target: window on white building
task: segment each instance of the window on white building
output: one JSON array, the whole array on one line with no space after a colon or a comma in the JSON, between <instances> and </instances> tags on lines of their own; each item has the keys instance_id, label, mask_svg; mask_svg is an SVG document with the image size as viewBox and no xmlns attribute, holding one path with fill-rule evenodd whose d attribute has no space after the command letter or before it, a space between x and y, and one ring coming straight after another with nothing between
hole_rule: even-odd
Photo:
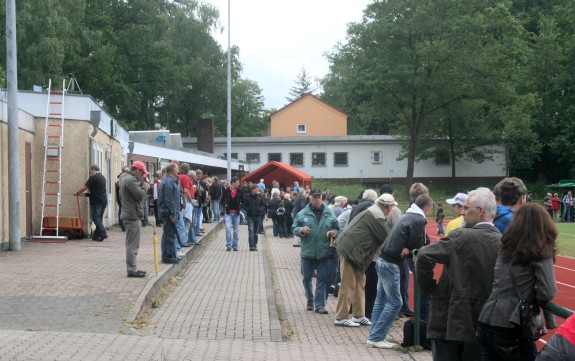
<instances>
[{"instance_id":1,"label":"window on white building","mask_svg":"<svg viewBox=\"0 0 575 361\"><path fill-rule=\"evenodd\" d=\"M260 161L260 153L246 153L246 161L249 163L259 163Z\"/></svg>"},{"instance_id":2,"label":"window on white building","mask_svg":"<svg viewBox=\"0 0 575 361\"><path fill-rule=\"evenodd\" d=\"M326 166L326 153L312 153L312 166Z\"/></svg>"},{"instance_id":3,"label":"window on white building","mask_svg":"<svg viewBox=\"0 0 575 361\"><path fill-rule=\"evenodd\" d=\"M334 166L347 166L348 164L348 153L346 152L335 152L334 155Z\"/></svg>"},{"instance_id":4,"label":"window on white building","mask_svg":"<svg viewBox=\"0 0 575 361\"><path fill-rule=\"evenodd\" d=\"M371 154L371 160L373 164L381 164L382 162L382 152L380 151L372 151Z\"/></svg>"},{"instance_id":5,"label":"window on white building","mask_svg":"<svg viewBox=\"0 0 575 361\"><path fill-rule=\"evenodd\" d=\"M268 153L268 162L270 161L274 161L281 162L282 160L282 153Z\"/></svg>"},{"instance_id":6,"label":"window on white building","mask_svg":"<svg viewBox=\"0 0 575 361\"><path fill-rule=\"evenodd\" d=\"M304 157L303 153L290 153L290 165L293 166L300 166L300 167L304 165L303 157Z\"/></svg>"}]
</instances>

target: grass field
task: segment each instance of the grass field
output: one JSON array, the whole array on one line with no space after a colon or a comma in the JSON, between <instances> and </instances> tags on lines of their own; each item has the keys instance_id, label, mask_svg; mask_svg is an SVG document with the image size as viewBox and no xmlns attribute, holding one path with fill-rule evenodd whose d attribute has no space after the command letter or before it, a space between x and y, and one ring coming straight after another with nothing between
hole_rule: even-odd
<instances>
[{"instance_id":1,"label":"grass field","mask_svg":"<svg viewBox=\"0 0 575 361\"><path fill-rule=\"evenodd\" d=\"M575 223L557 223L557 227L559 231L558 242L559 253L570 256L575 257Z\"/></svg>"}]
</instances>

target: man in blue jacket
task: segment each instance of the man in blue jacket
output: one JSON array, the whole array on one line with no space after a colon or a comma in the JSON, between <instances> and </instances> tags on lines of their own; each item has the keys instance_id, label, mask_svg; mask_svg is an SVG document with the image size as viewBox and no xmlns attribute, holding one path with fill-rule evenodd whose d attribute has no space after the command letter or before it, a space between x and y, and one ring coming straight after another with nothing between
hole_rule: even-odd
<instances>
[{"instance_id":1,"label":"man in blue jacket","mask_svg":"<svg viewBox=\"0 0 575 361\"><path fill-rule=\"evenodd\" d=\"M176 253L176 236L177 232L176 223L181 210L180 199L180 189L178 181L179 166L175 163L170 163L166 168L167 173L160 185L160 191L158 197L159 201L160 217L162 219L163 229L161 244L162 263L174 264L179 262Z\"/></svg>"},{"instance_id":2,"label":"man in blue jacket","mask_svg":"<svg viewBox=\"0 0 575 361\"><path fill-rule=\"evenodd\" d=\"M293 234L301 238L301 270L306 299L307 299L307 310L311 311L315 309L315 313L326 314L329 312L325 309L325 305L327 294L327 284L329 276L329 270L332 262L330 248L331 240L337 236L339 229L337 220L330 209L322 203L322 196L319 190L315 189L310 192L310 203L301 210L295 217L292 227ZM317 269L317 275L315 295L312 286L312 278L314 269Z\"/></svg>"}]
</instances>

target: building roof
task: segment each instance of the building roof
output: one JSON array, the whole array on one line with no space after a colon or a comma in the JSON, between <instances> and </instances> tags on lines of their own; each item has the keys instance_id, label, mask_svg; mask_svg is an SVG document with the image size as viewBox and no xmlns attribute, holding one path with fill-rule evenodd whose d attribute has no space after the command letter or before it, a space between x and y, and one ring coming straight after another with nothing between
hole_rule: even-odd
<instances>
[{"instance_id":1,"label":"building roof","mask_svg":"<svg viewBox=\"0 0 575 361\"><path fill-rule=\"evenodd\" d=\"M299 102L303 99L307 97L311 97L328 106L329 107L345 116L347 120L348 115L347 113L332 105L317 97L310 92L305 94L294 100L288 104L274 112L269 115L269 119L270 119L275 115L280 112L281 112L295 104Z\"/></svg>"}]
</instances>

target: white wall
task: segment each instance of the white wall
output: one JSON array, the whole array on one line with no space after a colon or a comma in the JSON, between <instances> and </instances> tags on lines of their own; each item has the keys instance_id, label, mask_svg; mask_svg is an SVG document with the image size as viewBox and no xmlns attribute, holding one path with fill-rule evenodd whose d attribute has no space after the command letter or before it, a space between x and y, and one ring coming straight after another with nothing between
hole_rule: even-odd
<instances>
[{"instance_id":1,"label":"white wall","mask_svg":"<svg viewBox=\"0 0 575 361\"><path fill-rule=\"evenodd\" d=\"M260 153L260 162L256 164L250 162L248 170L253 171L268 161L267 153L282 153L282 162L289 164L290 160L290 153L304 153L304 167L296 167L316 178L343 179L354 178L405 178L407 170L407 159L398 160L401 150L401 145L397 139L389 136L351 136L347 137L315 137L305 141L297 137L272 137L232 138L232 153L238 153L238 159L246 160L246 153ZM494 160L481 163L461 161L456 164L456 177L505 177L505 157L502 147L495 147L500 153L494 155ZM420 178L451 177L451 165L436 165L433 158L415 163L414 177ZM311 152L326 152L326 166L312 166ZM348 166L334 166L334 152L348 152ZM216 138L215 147L215 155L222 156L226 151L225 138ZM372 162L372 151L382 151L382 162L378 164Z\"/></svg>"}]
</instances>

